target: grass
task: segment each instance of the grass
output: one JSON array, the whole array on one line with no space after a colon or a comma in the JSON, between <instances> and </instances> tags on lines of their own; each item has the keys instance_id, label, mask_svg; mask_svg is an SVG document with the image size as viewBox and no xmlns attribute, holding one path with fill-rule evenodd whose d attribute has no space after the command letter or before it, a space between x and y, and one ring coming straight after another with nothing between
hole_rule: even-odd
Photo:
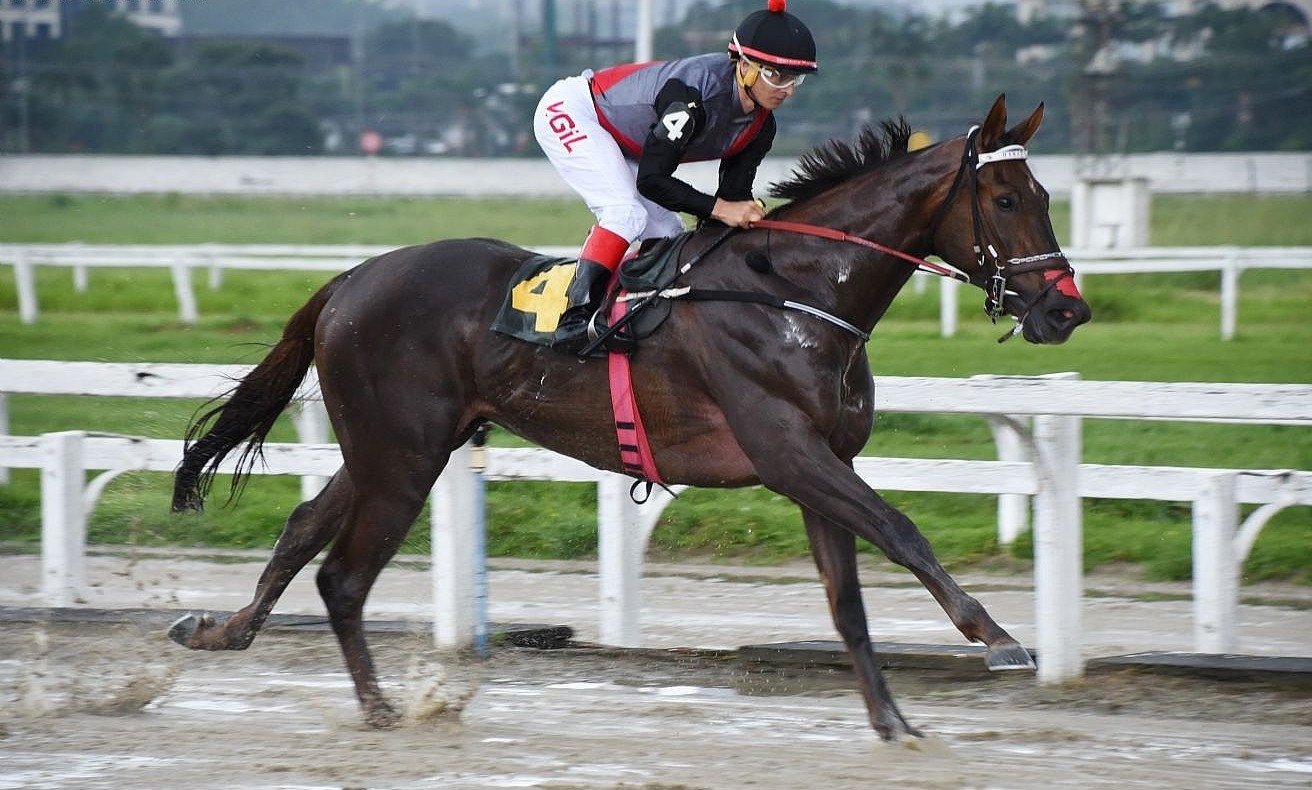
<instances>
[{"instance_id":1,"label":"grass","mask_svg":"<svg viewBox=\"0 0 1312 790\"><path fill-rule=\"evenodd\" d=\"M1238 336L1231 342L1219 341L1218 277L1210 274L1104 275L1087 278L1084 289L1097 317L1062 347L994 342L999 333L965 291L958 337L939 338L936 289L904 292L868 346L873 368L880 375L1034 374L1073 369L1088 379L1312 382L1312 332L1305 315L1312 298L1312 272L1252 271L1243 275ZM486 235L528 244L578 244L591 218L573 202L524 200L240 199L166 195L128 198L72 196L0 198L0 241L128 243L347 243L395 246L446 236ZM19 323L12 276L0 265L0 357L121 361L256 362L287 318L327 276L274 272L228 272L218 290L197 285L201 322L191 327L178 324L168 274L152 270L95 270L85 293L73 290L67 270L39 271L42 319L31 327ZM268 548L299 496L296 480L268 477L254 479L237 508L214 507L200 517L169 514L167 475L123 474L107 488L91 520L92 542ZM806 541L794 505L769 491L688 491L667 510L652 539L653 556L773 564L806 556ZM1304 428L1088 420L1084 429L1084 458L1090 462L1311 469L1312 445ZM491 484L489 550L500 556L583 557L595 555L594 492L586 485L517 482ZM1161 245L1264 244L1312 247L1312 197L1156 197L1152 241ZM1136 562L1150 578L1186 578L1190 571L1188 504L1147 501L1087 501L1085 506L1086 566ZM917 520L949 568L1014 568L1031 554L1028 536L1010 550L997 546L993 497L885 492L888 499ZM174 438L180 436L197 403L13 396L10 407L13 434L76 428ZM896 456L994 458L991 435L980 417L881 414L866 452ZM1312 521L1306 507L1285 510L1263 531L1245 567L1245 578L1312 582ZM12 484L0 488L0 539L34 544L39 538L39 489L35 472L15 469ZM428 552L427 530L415 529L404 550ZM1059 237L1067 236L1067 206L1053 208ZM273 437L288 441L295 435L284 421ZM511 444L515 439L497 431L493 441Z\"/></svg>"}]
</instances>

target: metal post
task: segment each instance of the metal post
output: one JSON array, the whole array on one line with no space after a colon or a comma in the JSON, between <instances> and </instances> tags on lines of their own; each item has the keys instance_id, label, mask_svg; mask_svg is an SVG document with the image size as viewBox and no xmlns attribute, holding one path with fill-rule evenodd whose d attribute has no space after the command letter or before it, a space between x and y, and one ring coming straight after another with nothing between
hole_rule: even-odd
<instances>
[{"instance_id":1,"label":"metal post","mask_svg":"<svg viewBox=\"0 0 1312 790\"><path fill-rule=\"evenodd\" d=\"M653 60L653 25L652 0L638 0L637 21L635 35L635 62L647 62Z\"/></svg>"},{"instance_id":2,"label":"metal post","mask_svg":"<svg viewBox=\"0 0 1312 790\"><path fill-rule=\"evenodd\" d=\"M957 329L958 315L958 293L960 282L950 277L942 277L940 281L940 308L941 336L947 338L954 337Z\"/></svg>"},{"instance_id":3,"label":"metal post","mask_svg":"<svg viewBox=\"0 0 1312 790\"><path fill-rule=\"evenodd\" d=\"M485 657L489 654L488 635L488 585L486 555L486 508L485 485L487 425L483 425L475 433L471 440L470 460L472 501L471 506L473 518L471 541L471 560L473 564L473 649L478 656Z\"/></svg>"}]
</instances>

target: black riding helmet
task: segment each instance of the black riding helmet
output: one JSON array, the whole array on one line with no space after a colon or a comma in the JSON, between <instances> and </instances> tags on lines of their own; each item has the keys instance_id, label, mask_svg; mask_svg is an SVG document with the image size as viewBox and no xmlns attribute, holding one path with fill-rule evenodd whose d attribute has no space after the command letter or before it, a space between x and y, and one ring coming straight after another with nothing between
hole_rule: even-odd
<instances>
[{"instance_id":1,"label":"black riding helmet","mask_svg":"<svg viewBox=\"0 0 1312 790\"><path fill-rule=\"evenodd\" d=\"M728 47L731 56L743 57L758 63L773 65L784 71L798 73L811 73L817 70L815 42L808 28L796 17L786 11L786 0L769 0L767 9L752 13L738 26Z\"/></svg>"}]
</instances>

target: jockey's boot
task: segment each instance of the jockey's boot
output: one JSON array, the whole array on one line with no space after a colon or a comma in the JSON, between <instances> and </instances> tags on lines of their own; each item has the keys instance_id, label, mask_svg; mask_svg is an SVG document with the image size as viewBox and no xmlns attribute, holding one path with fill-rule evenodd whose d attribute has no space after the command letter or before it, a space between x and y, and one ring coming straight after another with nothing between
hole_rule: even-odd
<instances>
[{"instance_id":1,"label":"jockey's boot","mask_svg":"<svg viewBox=\"0 0 1312 790\"><path fill-rule=\"evenodd\" d=\"M571 305L562 315L551 346L566 353L577 354L590 343L589 329L593 315L601 305L611 278L628 248L630 241L600 226L593 226L581 251L577 269L566 294Z\"/></svg>"}]
</instances>

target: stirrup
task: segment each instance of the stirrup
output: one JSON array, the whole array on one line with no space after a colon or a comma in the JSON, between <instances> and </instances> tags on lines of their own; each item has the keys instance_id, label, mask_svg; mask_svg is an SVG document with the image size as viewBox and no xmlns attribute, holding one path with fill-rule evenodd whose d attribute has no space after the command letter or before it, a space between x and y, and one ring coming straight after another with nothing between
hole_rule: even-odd
<instances>
[{"instance_id":1,"label":"stirrup","mask_svg":"<svg viewBox=\"0 0 1312 790\"><path fill-rule=\"evenodd\" d=\"M579 355L583 356L582 351L594 346L592 355L601 356L611 352L627 354L631 354L637 348L637 343L631 336L622 330L606 335L610 328L605 316L605 306L592 314L587 323L587 344L579 351ZM597 346L597 343L605 335L604 342Z\"/></svg>"}]
</instances>

